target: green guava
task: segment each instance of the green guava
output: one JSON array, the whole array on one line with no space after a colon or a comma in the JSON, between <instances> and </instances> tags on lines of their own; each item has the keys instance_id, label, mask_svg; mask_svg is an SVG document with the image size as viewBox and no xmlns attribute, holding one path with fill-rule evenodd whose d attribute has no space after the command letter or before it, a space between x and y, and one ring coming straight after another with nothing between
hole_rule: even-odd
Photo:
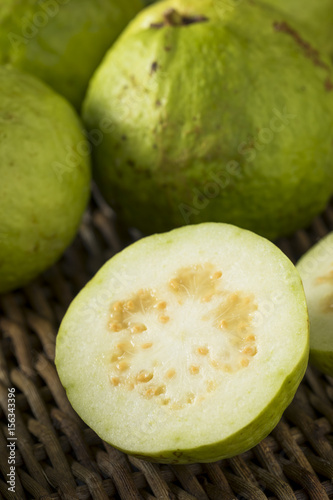
<instances>
[{"instance_id":1,"label":"green guava","mask_svg":"<svg viewBox=\"0 0 333 500\"><path fill-rule=\"evenodd\" d=\"M0 5L0 64L9 63L16 67L31 73L39 77L74 104L79 109L83 99L91 76L97 67L105 53L126 25L142 7L141 0L73 0L3 0Z\"/></svg>"},{"instance_id":2,"label":"green guava","mask_svg":"<svg viewBox=\"0 0 333 500\"><path fill-rule=\"evenodd\" d=\"M333 233L331 233L321 240L302 257L297 266L303 281L308 305L310 322L310 362L320 370L329 375L333 376Z\"/></svg>"},{"instance_id":3,"label":"green guava","mask_svg":"<svg viewBox=\"0 0 333 500\"><path fill-rule=\"evenodd\" d=\"M209 221L230 223L250 229L271 239L290 233L305 225L324 208L333 190L333 80L331 62L317 52L271 8L252 0L243 0L237 8L231 8L229 0L165 0L147 8L135 18L108 53L93 78L83 108L84 121L89 129L98 129L101 120L108 118L114 127L94 149L94 173L102 193L126 223L148 233L158 232L186 224Z\"/></svg>"},{"instance_id":4,"label":"green guava","mask_svg":"<svg viewBox=\"0 0 333 500\"><path fill-rule=\"evenodd\" d=\"M321 45L323 49L328 52L333 60L333 39L332 35L333 17L333 4L332 0L264 0L264 2L277 8L282 12L293 18L303 24L306 29L313 35L312 40Z\"/></svg>"},{"instance_id":5,"label":"green guava","mask_svg":"<svg viewBox=\"0 0 333 500\"><path fill-rule=\"evenodd\" d=\"M56 261L74 237L89 197L90 183L90 147L83 133L83 127L75 112L66 100L36 78L11 67L0 66L0 263L0 293L14 289L27 283Z\"/></svg>"},{"instance_id":6,"label":"green guava","mask_svg":"<svg viewBox=\"0 0 333 500\"><path fill-rule=\"evenodd\" d=\"M61 325L56 344L56 367L71 404L84 421L105 441L126 452L153 461L168 463L208 462L236 455L254 446L272 430L291 401L307 367L309 347L308 316L303 288L296 268L276 246L254 233L223 223L206 223L176 229L170 232L146 237L131 245L108 261L73 301Z\"/></svg>"}]
</instances>

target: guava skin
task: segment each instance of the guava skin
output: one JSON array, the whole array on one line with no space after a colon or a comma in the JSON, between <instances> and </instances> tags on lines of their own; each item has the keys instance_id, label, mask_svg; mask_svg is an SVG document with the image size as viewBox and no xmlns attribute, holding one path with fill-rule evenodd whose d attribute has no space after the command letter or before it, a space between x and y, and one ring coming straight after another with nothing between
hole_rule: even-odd
<instances>
[{"instance_id":1,"label":"guava skin","mask_svg":"<svg viewBox=\"0 0 333 500\"><path fill-rule=\"evenodd\" d=\"M333 80L331 63L321 54L315 55L294 27L282 21L279 12L258 2L245 0L232 10L228 1L166 0L145 9L129 26L106 56L91 82L83 108L83 117L88 129L96 129L103 118L113 122L113 128L94 149L94 175L106 199L128 225L137 227L147 234L166 230L183 225L208 221L225 222L249 229L271 239L289 234L306 225L325 207L333 189L332 155L333 151ZM165 15L171 7L185 17L202 20L179 26L165 21Z\"/></svg>"},{"instance_id":2,"label":"guava skin","mask_svg":"<svg viewBox=\"0 0 333 500\"><path fill-rule=\"evenodd\" d=\"M332 36L333 14L333 4L332 0L323 0L319 1L315 0L308 0L305 2L301 0L264 0L266 4L271 5L279 9L304 25L305 29L312 33L314 42L320 44L329 54L333 60L333 41Z\"/></svg>"},{"instance_id":3,"label":"guava skin","mask_svg":"<svg viewBox=\"0 0 333 500\"><path fill-rule=\"evenodd\" d=\"M9 63L16 67L31 73L45 81L58 92L63 95L79 109L85 94L89 80L105 53L115 40L126 25L142 7L141 0L124 0L120 2L115 0L49 0L3 0L0 7L0 64Z\"/></svg>"},{"instance_id":4,"label":"guava skin","mask_svg":"<svg viewBox=\"0 0 333 500\"><path fill-rule=\"evenodd\" d=\"M27 283L55 262L74 238L89 197L91 173L89 151L89 146L83 132L83 127L72 106L42 82L32 76L3 65L0 69L0 202L0 293L10 291Z\"/></svg>"}]
</instances>

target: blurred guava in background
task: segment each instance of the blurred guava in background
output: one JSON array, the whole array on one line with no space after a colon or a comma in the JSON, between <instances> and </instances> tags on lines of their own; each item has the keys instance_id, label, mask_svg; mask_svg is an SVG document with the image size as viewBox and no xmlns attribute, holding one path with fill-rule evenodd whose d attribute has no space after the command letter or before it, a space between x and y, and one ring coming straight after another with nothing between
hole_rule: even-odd
<instances>
[{"instance_id":1,"label":"blurred guava in background","mask_svg":"<svg viewBox=\"0 0 333 500\"><path fill-rule=\"evenodd\" d=\"M90 184L90 147L84 134L82 125L73 108L65 99L35 77L10 67L0 66L0 263L0 293L8 291L24 285L55 262L74 238L89 198Z\"/></svg>"},{"instance_id":2,"label":"blurred guava in background","mask_svg":"<svg viewBox=\"0 0 333 500\"><path fill-rule=\"evenodd\" d=\"M63 95L79 109L85 93L90 77L100 62L105 53L128 23L143 6L140 0L69 0L3 0L0 4L0 64L9 63L16 67L32 73L48 83L58 92Z\"/></svg>"},{"instance_id":3,"label":"blurred guava in background","mask_svg":"<svg viewBox=\"0 0 333 500\"><path fill-rule=\"evenodd\" d=\"M281 19L279 11L260 2L244 0L234 9L228 0L165 0L148 7L136 17L108 53L92 79L83 108L84 120L88 129L94 130L101 121L107 119L113 124L112 129L94 149L94 174L103 194L127 225L135 226L145 233L159 232L185 224L209 221L230 223L253 231L272 239L289 234L306 225L324 209L333 191L333 76L330 61L298 33L296 24L291 26Z\"/></svg>"}]
</instances>

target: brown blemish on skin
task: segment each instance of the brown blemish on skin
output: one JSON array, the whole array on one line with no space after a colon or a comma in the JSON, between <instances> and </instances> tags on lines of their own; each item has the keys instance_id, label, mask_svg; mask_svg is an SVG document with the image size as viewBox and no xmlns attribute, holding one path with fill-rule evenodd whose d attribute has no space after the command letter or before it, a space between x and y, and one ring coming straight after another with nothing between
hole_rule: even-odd
<instances>
[{"instance_id":1,"label":"brown blemish on skin","mask_svg":"<svg viewBox=\"0 0 333 500\"><path fill-rule=\"evenodd\" d=\"M159 66L158 65L157 61L154 61L151 66L150 75L153 75L157 70Z\"/></svg>"},{"instance_id":2,"label":"brown blemish on skin","mask_svg":"<svg viewBox=\"0 0 333 500\"><path fill-rule=\"evenodd\" d=\"M151 23L150 26L151 28L158 29L162 28L164 25L163 21L162 23Z\"/></svg>"},{"instance_id":3,"label":"brown blemish on skin","mask_svg":"<svg viewBox=\"0 0 333 500\"><path fill-rule=\"evenodd\" d=\"M281 32L285 33L291 36L301 48L306 56L307 57L312 60L312 61L316 66L321 67L325 69L329 69L329 66L320 59L319 51L312 47L309 42L305 41L299 34L297 31L290 27L288 23L283 21L284 22L274 22L273 25L275 30Z\"/></svg>"},{"instance_id":4,"label":"brown blemish on skin","mask_svg":"<svg viewBox=\"0 0 333 500\"><path fill-rule=\"evenodd\" d=\"M276 31L288 34L292 37L302 50L305 56L311 60L315 66L320 67L325 70L331 73L331 69L328 64L321 60L319 51L313 47L310 43L303 39L298 32L291 27L287 22L283 21L281 22L274 22L273 26ZM326 91L333 91L333 84L329 76L328 76L324 84Z\"/></svg>"},{"instance_id":5,"label":"brown blemish on skin","mask_svg":"<svg viewBox=\"0 0 333 500\"><path fill-rule=\"evenodd\" d=\"M327 91L332 91L333 89L333 83L332 81L328 76L325 82L325 87Z\"/></svg>"},{"instance_id":6,"label":"brown blemish on skin","mask_svg":"<svg viewBox=\"0 0 333 500\"><path fill-rule=\"evenodd\" d=\"M163 18L164 16L164 21L159 23L152 23L150 26L151 28L158 29L162 28L166 26L178 27L182 26L186 26L197 23L207 22L208 18L202 15L196 15L192 16L184 15L180 14L176 9L171 8L164 12ZM167 50L167 48L164 49Z\"/></svg>"}]
</instances>

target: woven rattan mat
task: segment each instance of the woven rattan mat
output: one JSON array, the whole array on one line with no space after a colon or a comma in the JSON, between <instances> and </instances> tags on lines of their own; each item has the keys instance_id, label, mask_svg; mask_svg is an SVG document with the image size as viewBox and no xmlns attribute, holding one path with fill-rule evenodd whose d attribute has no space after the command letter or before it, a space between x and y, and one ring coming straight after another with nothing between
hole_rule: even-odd
<instances>
[{"instance_id":1,"label":"woven rattan mat","mask_svg":"<svg viewBox=\"0 0 333 500\"><path fill-rule=\"evenodd\" d=\"M71 407L60 383L53 363L56 333L60 322L71 300L106 260L137 237L118 228L112 211L95 196L92 207L85 216L78 237L59 263L25 289L0 297L0 406L1 418L0 441L0 499L91 499L154 500L175 499L184 500L279 499L283 500L302 499L324 500L333 497L333 380L309 368L294 400L276 429L255 448L239 456L212 464L197 464L186 466L151 464L122 454L104 443L80 420ZM291 238L278 241L280 248L294 261L324 235L333 230L333 203L321 218L316 219L309 229L300 231ZM8 390L15 389L15 450L8 432L8 422L13 421L8 409ZM15 493L9 490L12 471L11 466L15 469ZM9 463L11 458L15 458L15 466Z\"/></svg>"}]
</instances>

